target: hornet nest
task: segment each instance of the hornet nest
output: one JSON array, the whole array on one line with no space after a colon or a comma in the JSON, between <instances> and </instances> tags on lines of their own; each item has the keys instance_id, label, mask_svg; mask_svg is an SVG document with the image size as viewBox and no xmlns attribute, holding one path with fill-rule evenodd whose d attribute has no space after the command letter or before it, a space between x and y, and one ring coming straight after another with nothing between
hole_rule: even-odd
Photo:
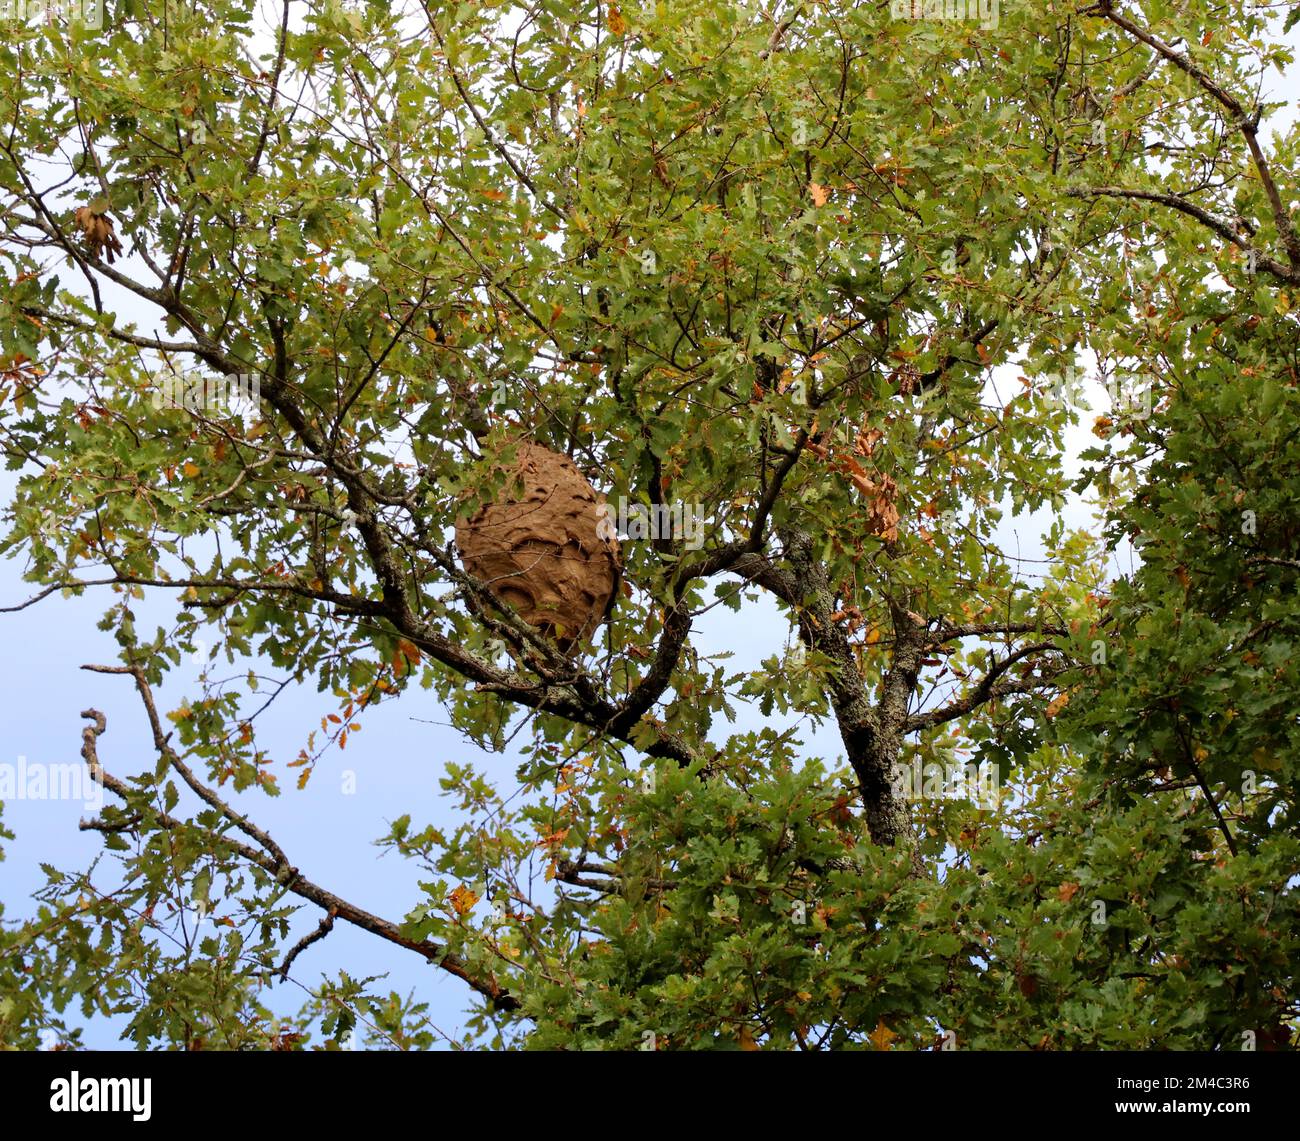
<instances>
[{"instance_id":1,"label":"hornet nest","mask_svg":"<svg viewBox=\"0 0 1300 1141\"><path fill-rule=\"evenodd\" d=\"M497 600L513 608L525 622L555 641L563 653L588 644L612 608L621 578L621 552L603 499L569 458L534 443L520 442L514 445L515 462L494 464L493 471L507 471L507 480L495 499L469 517L456 520L455 537L465 571L482 581Z\"/></svg>"}]
</instances>

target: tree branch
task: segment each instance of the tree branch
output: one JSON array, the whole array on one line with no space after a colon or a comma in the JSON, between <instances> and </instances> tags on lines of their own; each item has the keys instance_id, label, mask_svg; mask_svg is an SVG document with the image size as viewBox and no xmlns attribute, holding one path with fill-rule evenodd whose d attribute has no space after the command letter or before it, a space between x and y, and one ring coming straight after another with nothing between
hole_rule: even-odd
<instances>
[{"instance_id":1,"label":"tree branch","mask_svg":"<svg viewBox=\"0 0 1300 1141\"><path fill-rule=\"evenodd\" d=\"M336 916L389 942L415 952L434 965L460 979L489 1000L494 1009L505 1011L517 1010L520 1002L491 977L479 977L465 962L441 945L428 940L418 941L403 936L398 925L374 915L346 901L304 877L296 868L285 869L287 862L280 853L281 859L227 835L219 834L194 823L180 820L163 811L151 814L159 826L170 831L192 830L202 833L214 848L226 847L248 862L258 866L291 893L315 904L331 916ZM97 753L98 737L106 730L106 719L101 712L90 708L80 715L95 722L83 730L82 755L95 779L128 805L135 795L125 783L104 770ZM82 830L120 831L119 825L101 819L81 823ZM215 799L223 815L244 820L209 790L204 802L212 803L209 796ZM98 668L103 672L134 672L129 668Z\"/></svg>"},{"instance_id":2,"label":"tree branch","mask_svg":"<svg viewBox=\"0 0 1300 1141\"><path fill-rule=\"evenodd\" d=\"M937 709L909 716L906 721L906 732L911 733L953 720L970 712L979 706L995 698L1018 692L1028 692L1038 687L1038 682L1008 682L998 687L997 681L1012 665L1033 653L1060 649L1055 643L1041 642L1021 647L1000 660L993 662L979 682L965 696Z\"/></svg>"},{"instance_id":3,"label":"tree branch","mask_svg":"<svg viewBox=\"0 0 1300 1141\"><path fill-rule=\"evenodd\" d=\"M1094 10L1114 24L1149 46L1196 81L1198 85L1227 111L1242 134L1271 208L1273 219L1293 270L1300 274L1300 238L1278 191L1258 138L1259 107L1249 113L1234 95L1216 82L1186 53L1180 53L1126 16L1114 11L1113 0L1103 0Z\"/></svg>"}]
</instances>

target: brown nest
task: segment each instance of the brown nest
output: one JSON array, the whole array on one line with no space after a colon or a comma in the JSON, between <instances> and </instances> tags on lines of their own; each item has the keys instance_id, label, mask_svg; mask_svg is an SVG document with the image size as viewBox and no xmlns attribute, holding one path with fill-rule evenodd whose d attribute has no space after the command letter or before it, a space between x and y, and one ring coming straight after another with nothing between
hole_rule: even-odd
<instances>
[{"instance_id":1,"label":"brown nest","mask_svg":"<svg viewBox=\"0 0 1300 1141\"><path fill-rule=\"evenodd\" d=\"M534 443L515 443L513 465L498 464L494 470L508 473L496 500L456 522L455 537L465 570L485 584L497 600L513 608L528 625L554 640L563 653L588 644L612 608L621 578L621 553L617 539L605 518L605 500L567 457Z\"/></svg>"}]
</instances>

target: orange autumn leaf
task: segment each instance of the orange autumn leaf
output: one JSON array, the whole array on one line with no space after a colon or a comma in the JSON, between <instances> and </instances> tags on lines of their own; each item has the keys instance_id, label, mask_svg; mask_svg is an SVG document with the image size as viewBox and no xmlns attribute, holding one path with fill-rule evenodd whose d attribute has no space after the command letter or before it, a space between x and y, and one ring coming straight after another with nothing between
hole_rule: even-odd
<instances>
[{"instance_id":1,"label":"orange autumn leaf","mask_svg":"<svg viewBox=\"0 0 1300 1141\"><path fill-rule=\"evenodd\" d=\"M543 836L537 843L537 847L554 848L558 848L564 841L570 829L566 827L562 829L558 829L550 833Z\"/></svg>"},{"instance_id":2,"label":"orange autumn leaf","mask_svg":"<svg viewBox=\"0 0 1300 1141\"><path fill-rule=\"evenodd\" d=\"M609 5L607 12L606 22L610 34L617 37L623 36L627 29L626 21L617 6Z\"/></svg>"},{"instance_id":3,"label":"orange autumn leaf","mask_svg":"<svg viewBox=\"0 0 1300 1141\"><path fill-rule=\"evenodd\" d=\"M1060 885L1058 889L1058 899L1064 903L1069 903L1079 890L1080 886L1078 883L1066 882Z\"/></svg>"},{"instance_id":4,"label":"orange autumn leaf","mask_svg":"<svg viewBox=\"0 0 1300 1141\"><path fill-rule=\"evenodd\" d=\"M883 1020L879 1020L875 1029L869 1036L869 1040L877 1050L889 1050L891 1041L899 1036L890 1030Z\"/></svg>"},{"instance_id":5,"label":"orange autumn leaf","mask_svg":"<svg viewBox=\"0 0 1300 1141\"><path fill-rule=\"evenodd\" d=\"M855 435L854 446L854 451L858 454L869 457L873 455L877 445L884 437L884 432L875 428L859 432Z\"/></svg>"},{"instance_id":6,"label":"orange autumn leaf","mask_svg":"<svg viewBox=\"0 0 1300 1141\"><path fill-rule=\"evenodd\" d=\"M456 915L463 916L469 913L478 901L479 897L476 893L464 885L459 885L450 893L449 900Z\"/></svg>"},{"instance_id":7,"label":"orange autumn leaf","mask_svg":"<svg viewBox=\"0 0 1300 1141\"><path fill-rule=\"evenodd\" d=\"M814 182L809 182L809 190L815 206L820 207L826 204L830 196L830 190L827 186Z\"/></svg>"}]
</instances>

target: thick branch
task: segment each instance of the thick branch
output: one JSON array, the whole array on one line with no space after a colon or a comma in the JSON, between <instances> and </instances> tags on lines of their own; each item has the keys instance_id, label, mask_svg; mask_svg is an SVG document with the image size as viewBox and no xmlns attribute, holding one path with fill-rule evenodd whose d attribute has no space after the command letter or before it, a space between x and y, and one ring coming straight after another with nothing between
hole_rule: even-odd
<instances>
[{"instance_id":1,"label":"thick branch","mask_svg":"<svg viewBox=\"0 0 1300 1141\"><path fill-rule=\"evenodd\" d=\"M1003 658L992 663L982 678L965 696L937 709L911 716L906 719L906 729L909 733L953 720L970 712L979 706L995 698L1018 692L1028 692L1041 683L1019 682L1008 682L998 685L998 679L1014 664L1034 653L1060 649L1054 643L1042 642L1023 646Z\"/></svg>"}]
</instances>

